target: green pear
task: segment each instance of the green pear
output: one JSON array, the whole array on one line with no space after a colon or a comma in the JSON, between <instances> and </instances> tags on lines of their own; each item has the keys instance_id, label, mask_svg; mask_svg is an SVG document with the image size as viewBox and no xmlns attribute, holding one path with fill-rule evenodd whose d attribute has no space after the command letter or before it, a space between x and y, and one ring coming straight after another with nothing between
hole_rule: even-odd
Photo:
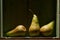
<instances>
[{"instance_id":1,"label":"green pear","mask_svg":"<svg viewBox=\"0 0 60 40\"><path fill-rule=\"evenodd\" d=\"M40 32L45 36L48 36L52 34L54 26L54 21L51 21L51 22L45 25L40 28Z\"/></svg>"},{"instance_id":2,"label":"green pear","mask_svg":"<svg viewBox=\"0 0 60 40\"><path fill-rule=\"evenodd\" d=\"M32 20L31 24L29 28L29 35L32 36L38 36L39 34L40 26L39 25L37 16L34 14Z\"/></svg>"},{"instance_id":3,"label":"green pear","mask_svg":"<svg viewBox=\"0 0 60 40\"><path fill-rule=\"evenodd\" d=\"M17 27L10 31L6 33L8 37L9 36L24 36L26 31L26 30L25 26L21 25L18 25Z\"/></svg>"}]
</instances>

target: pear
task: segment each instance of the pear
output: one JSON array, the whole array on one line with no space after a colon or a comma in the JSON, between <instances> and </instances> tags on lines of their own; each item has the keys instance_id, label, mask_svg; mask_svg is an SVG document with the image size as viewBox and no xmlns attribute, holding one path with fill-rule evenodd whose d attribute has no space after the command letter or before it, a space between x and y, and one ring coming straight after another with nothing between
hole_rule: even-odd
<instances>
[{"instance_id":1,"label":"pear","mask_svg":"<svg viewBox=\"0 0 60 40\"><path fill-rule=\"evenodd\" d=\"M45 25L40 28L40 32L45 36L48 36L52 34L54 26L54 21L51 21L51 22Z\"/></svg>"},{"instance_id":2,"label":"pear","mask_svg":"<svg viewBox=\"0 0 60 40\"><path fill-rule=\"evenodd\" d=\"M17 27L10 31L6 33L8 37L9 36L24 36L26 31L26 30L25 26L21 25L18 25Z\"/></svg>"},{"instance_id":3,"label":"pear","mask_svg":"<svg viewBox=\"0 0 60 40\"><path fill-rule=\"evenodd\" d=\"M31 24L29 28L29 35L32 36L38 36L39 34L40 26L39 25L37 16L34 14L32 20Z\"/></svg>"}]
</instances>

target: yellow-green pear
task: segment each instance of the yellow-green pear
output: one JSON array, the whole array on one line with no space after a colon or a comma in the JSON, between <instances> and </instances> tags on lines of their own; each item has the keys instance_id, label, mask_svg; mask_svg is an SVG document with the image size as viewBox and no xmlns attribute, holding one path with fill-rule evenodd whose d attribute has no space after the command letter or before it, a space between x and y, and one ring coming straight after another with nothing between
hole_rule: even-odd
<instances>
[{"instance_id":1,"label":"yellow-green pear","mask_svg":"<svg viewBox=\"0 0 60 40\"><path fill-rule=\"evenodd\" d=\"M45 25L40 28L40 32L45 36L48 36L52 34L54 26L54 21L51 21L51 22Z\"/></svg>"},{"instance_id":2,"label":"yellow-green pear","mask_svg":"<svg viewBox=\"0 0 60 40\"><path fill-rule=\"evenodd\" d=\"M24 36L26 31L26 30L25 26L21 25L18 25L17 27L12 30L8 32L7 31L7 36Z\"/></svg>"},{"instance_id":3,"label":"yellow-green pear","mask_svg":"<svg viewBox=\"0 0 60 40\"><path fill-rule=\"evenodd\" d=\"M32 20L31 24L29 28L29 35L32 36L38 36L39 34L40 27L39 24L37 16L34 14Z\"/></svg>"}]
</instances>

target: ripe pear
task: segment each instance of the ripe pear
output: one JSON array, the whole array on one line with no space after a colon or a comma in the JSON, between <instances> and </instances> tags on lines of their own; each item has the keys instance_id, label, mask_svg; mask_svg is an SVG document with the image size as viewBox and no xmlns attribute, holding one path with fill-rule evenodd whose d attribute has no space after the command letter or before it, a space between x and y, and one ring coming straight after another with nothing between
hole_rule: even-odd
<instances>
[{"instance_id":1,"label":"ripe pear","mask_svg":"<svg viewBox=\"0 0 60 40\"><path fill-rule=\"evenodd\" d=\"M34 14L32 20L31 24L29 28L29 35L32 36L38 36L39 34L40 26L39 25L37 16Z\"/></svg>"},{"instance_id":2,"label":"ripe pear","mask_svg":"<svg viewBox=\"0 0 60 40\"><path fill-rule=\"evenodd\" d=\"M48 36L52 34L54 26L54 21L51 21L51 22L45 25L40 28L40 33L41 31L44 36Z\"/></svg>"},{"instance_id":3,"label":"ripe pear","mask_svg":"<svg viewBox=\"0 0 60 40\"><path fill-rule=\"evenodd\" d=\"M26 31L26 30L25 26L21 25L18 25L17 27L12 30L8 32L7 31L7 36L24 36Z\"/></svg>"}]
</instances>

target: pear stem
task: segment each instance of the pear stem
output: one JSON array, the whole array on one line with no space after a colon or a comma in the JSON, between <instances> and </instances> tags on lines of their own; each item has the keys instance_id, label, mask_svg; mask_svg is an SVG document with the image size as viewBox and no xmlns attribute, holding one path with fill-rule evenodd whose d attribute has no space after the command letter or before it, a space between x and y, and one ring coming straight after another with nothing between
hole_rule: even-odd
<instances>
[{"instance_id":1,"label":"pear stem","mask_svg":"<svg viewBox=\"0 0 60 40\"><path fill-rule=\"evenodd\" d=\"M34 13L30 8L29 10L33 15Z\"/></svg>"},{"instance_id":2,"label":"pear stem","mask_svg":"<svg viewBox=\"0 0 60 40\"><path fill-rule=\"evenodd\" d=\"M34 13L30 8L29 10L33 15ZM37 12L38 13L39 13L39 11ZM36 12L35 12L35 13L36 13Z\"/></svg>"}]
</instances>

